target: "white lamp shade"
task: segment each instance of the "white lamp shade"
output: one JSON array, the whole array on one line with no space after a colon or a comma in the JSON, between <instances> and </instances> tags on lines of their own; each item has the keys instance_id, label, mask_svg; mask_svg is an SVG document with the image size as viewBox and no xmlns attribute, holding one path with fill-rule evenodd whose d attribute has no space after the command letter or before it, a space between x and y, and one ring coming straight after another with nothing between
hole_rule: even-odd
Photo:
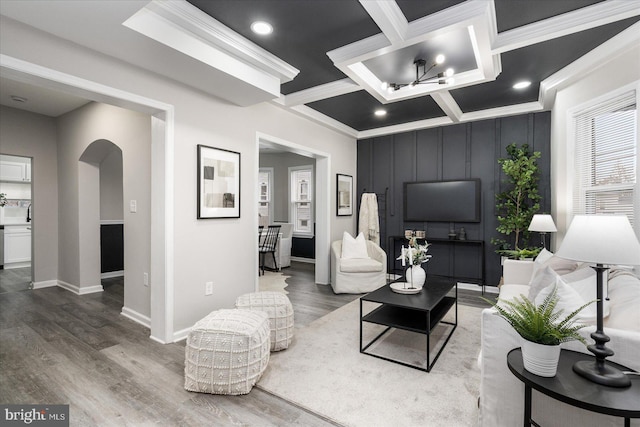
<instances>
[{"instance_id":1,"label":"white lamp shade","mask_svg":"<svg viewBox=\"0 0 640 427\"><path fill-rule=\"evenodd\" d=\"M563 258L590 263L610 265L618 264L627 265L640 265L640 244L626 216L622 215L575 215L556 255Z\"/></svg>"},{"instance_id":2,"label":"white lamp shade","mask_svg":"<svg viewBox=\"0 0 640 427\"><path fill-rule=\"evenodd\" d=\"M528 228L529 231L540 232L556 232L557 230L555 224L551 215L545 214L535 214L532 219L530 224Z\"/></svg>"}]
</instances>

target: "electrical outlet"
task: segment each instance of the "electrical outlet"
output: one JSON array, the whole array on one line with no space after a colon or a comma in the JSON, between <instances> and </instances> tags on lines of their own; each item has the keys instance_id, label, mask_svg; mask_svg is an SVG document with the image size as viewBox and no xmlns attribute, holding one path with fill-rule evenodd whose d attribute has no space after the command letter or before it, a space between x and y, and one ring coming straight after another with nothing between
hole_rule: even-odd
<instances>
[{"instance_id":1,"label":"electrical outlet","mask_svg":"<svg viewBox=\"0 0 640 427\"><path fill-rule=\"evenodd\" d=\"M213 282L206 282L205 285L205 295L212 295L213 293Z\"/></svg>"},{"instance_id":2,"label":"electrical outlet","mask_svg":"<svg viewBox=\"0 0 640 427\"><path fill-rule=\"evenodd\" d=\"M143 275L143 282L144 286L149 286L149 277L148 273L145 272Z\"/></svg>"}]
</instances>

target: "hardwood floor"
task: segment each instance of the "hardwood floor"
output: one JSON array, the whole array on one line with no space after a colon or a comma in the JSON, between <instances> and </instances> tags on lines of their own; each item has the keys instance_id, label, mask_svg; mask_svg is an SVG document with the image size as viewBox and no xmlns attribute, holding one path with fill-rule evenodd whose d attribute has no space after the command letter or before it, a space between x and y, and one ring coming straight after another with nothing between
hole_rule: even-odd
<instances>
[{"instance_id":1,"label":"hardwood floor","mask_svg":"<svg viewBox=\"0 0 640 427\"><path fill-rule=\"evenodd\" d=\"M20 404L70 404L71 426L115 425L208 426L332 426L332 422L257 388L244 396L222 396L187 392L183 388L184 342L164 345L151 341L147 329L121 315L124 287L121 279L103 280L104 292L79 296L57 287L36 290L24 289L10 290L5 286L0 294L0 402ZM314 284L312 264L293 263L291 268L286 269L289 297L294 307L297 326L303 326L353 300L360 295L335 295L329 286ZM4 285L6 276L0 273L0 281Z\"/></svg>"}]
</instances>

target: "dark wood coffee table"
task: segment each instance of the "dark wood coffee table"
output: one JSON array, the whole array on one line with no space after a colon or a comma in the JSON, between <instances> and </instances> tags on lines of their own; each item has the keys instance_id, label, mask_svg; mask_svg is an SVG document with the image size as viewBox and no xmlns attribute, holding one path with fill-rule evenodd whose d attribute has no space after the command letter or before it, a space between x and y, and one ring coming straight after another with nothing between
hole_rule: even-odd
<instances>
[{"instance_id":1,"label":"dark wood coffee table","mask_svg":"<svg viewBox=\"0 0 640 427\"><path fill-rule=\"evenodd\" d=\"M430 371L457 327L457 282L447 278L428 277L424 286L420 293L408 295L393 292L388 284L360 298L360 352L366 354L406 366L428 372ZM392 328L405 330L426 335L426 368L365 351ZM430 342L430 335L433 330L440 322L453 326L434 358L431 361ZM363 346L363 324L368 322L388 327L370 342ZM441 321L453 306L455 306L455 319L454 323ZM378 307L363 315L363 302L378 303Z\"/></svg>"}]
</instances>

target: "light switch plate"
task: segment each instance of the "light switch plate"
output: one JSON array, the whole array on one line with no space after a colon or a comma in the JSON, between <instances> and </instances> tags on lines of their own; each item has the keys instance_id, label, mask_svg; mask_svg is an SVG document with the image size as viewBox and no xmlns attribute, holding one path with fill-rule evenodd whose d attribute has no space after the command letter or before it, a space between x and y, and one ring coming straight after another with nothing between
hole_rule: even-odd
<instances>
[{"instance_id":1,"label":"light switch plate","mask_svg":"<svg viewBox=\"0 0 640 427\"><path fill-rule=\"evenodd\" d=\"M137 201L135 200L130 200L130 212L132 213L136 213L137 211Z\"/></svg>"}]
</instances>

